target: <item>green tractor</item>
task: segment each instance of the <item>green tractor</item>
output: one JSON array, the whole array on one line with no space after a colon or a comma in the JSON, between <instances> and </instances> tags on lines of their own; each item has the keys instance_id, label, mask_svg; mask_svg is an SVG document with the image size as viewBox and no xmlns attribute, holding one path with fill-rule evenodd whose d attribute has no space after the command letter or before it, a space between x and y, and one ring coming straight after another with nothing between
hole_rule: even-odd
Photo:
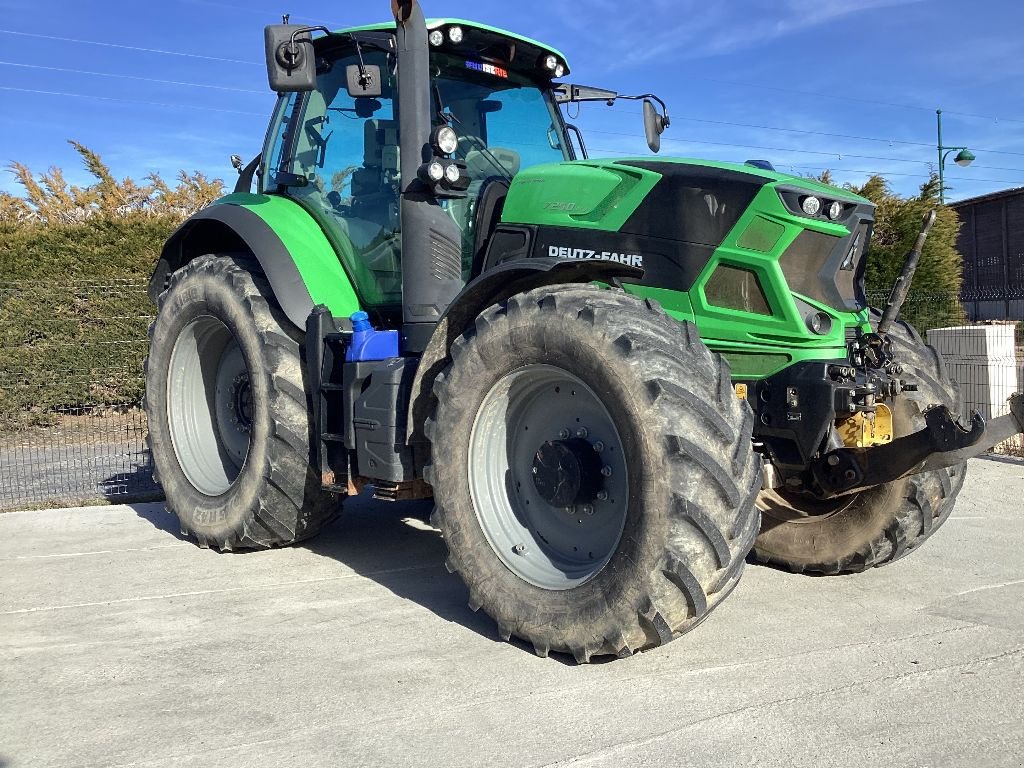
<instances>
[{"instance_id":1,"label":"green tractor","mask_svg":"<svg viewBox=\"0 0 1024 768\"><path fill-rule=\"evenodd\" d=\"M890 562L918 545L946 519L964 479L964 462L999 430L1020 432L1020 413L987 433L979 418L966 430L950 415L958 396L936 353L907 325L871 314L863 292L864 256L872 229L873 204L850 193L760 167L678 159L589 160L580 131L563 118L562 104L642 99L648 144L655 153L670 119L661 101L570 84L564 55L536 41L466 20L425 20L416 0L395 0L393 23L336 31L283 24L265 30L269 85L279 95L261 155L242 169L236 191L188 220L166 243L149 289L160 310L151 330L146 403L153 460L170 509L201 546L227 550L284 546L313 536L338 514L343 499L368 487L382 501L434 498L434 521L449 548L447 566L468 585L470 605L493 616L502 638L521 637L541 654L626 655L667 642L701 622L738 582L747 556L799 571L840 574Z\"/></svg>"}]
</instances>

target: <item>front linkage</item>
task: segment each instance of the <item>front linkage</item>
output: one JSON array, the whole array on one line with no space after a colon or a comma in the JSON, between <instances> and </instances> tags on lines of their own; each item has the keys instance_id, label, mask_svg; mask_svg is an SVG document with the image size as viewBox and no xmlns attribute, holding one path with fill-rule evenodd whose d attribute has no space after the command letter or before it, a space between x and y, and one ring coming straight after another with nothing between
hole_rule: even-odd
<instances>
[{"instance_id":1,"label":"front linkage","mask_svg":"<svg viewBox=\"0 0 1024 768\"><path fill-rule=\"evenodd\" d=\"M894 439L893 414L904 392L916 392L917 386L902 379L904 368L894 353L889 334L906 299L929 232L936 218L933 210L926 215L920 233L894 285L875 333L858 332L849 342L849 359L799 364L748 389L748 398L760 417L754 436L762 442L780 476L774 484L824 499L854 493L918 473L953 467L1024 431L1024 394L1011 396L1008 414L987 423L976 411L965 427L945 404L933 405L924 411L925 428Z\"/></svg>"}]
</instances>

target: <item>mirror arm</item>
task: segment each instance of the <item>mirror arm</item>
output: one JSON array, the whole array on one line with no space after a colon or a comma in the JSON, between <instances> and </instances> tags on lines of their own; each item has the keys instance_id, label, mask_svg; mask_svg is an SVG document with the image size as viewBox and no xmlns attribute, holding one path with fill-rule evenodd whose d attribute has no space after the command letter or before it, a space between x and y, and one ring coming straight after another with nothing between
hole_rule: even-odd
<instances>
[{"instance_id":1,"label":"mirror arm","mask_svg":"<svg viewBox=\"0 0 1024 768\"><path fill-rule=\"evenodd\" d=\"M632 95L618 95L616 99L641 101L646 99L651 100L660 105L664 116L664 123L667 128L671 124L668 109L666 104L662 99L655 95L650 93L634 96Z\"/></svg>"},{"instance_id":2,"label":"mirror arm","mask_svg":"<svg viewBox=\"0 0 1024 768\"><path fill-rule=\"evenodd\" d=\"M659 97L650 93L639 95L626 95L611 91L605 91L600 89L569 84L561 84L552 89L557 104L603 101L610 107L618 100L629 100L640 101L647 99L654 101L662 108L666 128L671 124L666 103Z\"/></svg>"},{"instance_id":3,"label":"mirror arm","mask_svg":"<svg viewBox=\"0 0 1024 768\"><path fill-rule=\"evenodd\" d=\"M246 193L251 192L252 183L254 176L262 161L262 153L259 154L244 167L239 169L239 177L234 188L234 193Z\"/></svg>"}]
</instances>

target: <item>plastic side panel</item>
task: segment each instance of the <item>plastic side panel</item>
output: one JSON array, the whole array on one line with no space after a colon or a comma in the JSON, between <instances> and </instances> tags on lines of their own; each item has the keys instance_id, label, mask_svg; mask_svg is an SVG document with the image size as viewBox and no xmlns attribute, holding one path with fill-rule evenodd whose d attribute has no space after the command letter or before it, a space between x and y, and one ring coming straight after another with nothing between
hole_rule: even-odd
<instances>
[{"instance_id":1,"label":"plastic side panel","mask_svg":"<svg viewBox=\"0 0 1024 768\"><path fill-rule=\"evenodd\" d=\"M326 305L335 317L347 317L361 308L353 286L345 272L334 249L319 226L299 205L282 197L241 193L227 196L217 201L214 205L234 205L244 208L262 219L277 235L293 260L314 304Z\"/></svg>"},{"instance_id":2,"label":"plastic side panel","mask_svg":"<svg viewBox=\"0 0 1024 768\"><path fill-rule=\"evenodd\" d=\"M614 232L619 230L644 200L661 178L660 174L642 169L608 164L596 164L583 161L538 166L521 171L513 180L502 214L502 223L578 228Z\"/></svg>"}]
</instances>

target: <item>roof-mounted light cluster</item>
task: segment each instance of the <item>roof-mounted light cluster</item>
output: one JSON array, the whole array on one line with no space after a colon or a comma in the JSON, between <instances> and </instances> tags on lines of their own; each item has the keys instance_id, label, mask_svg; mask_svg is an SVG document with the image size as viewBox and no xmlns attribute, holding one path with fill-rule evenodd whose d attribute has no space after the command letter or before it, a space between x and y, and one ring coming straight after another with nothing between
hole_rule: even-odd
<instances>
[{"instance_id":1,"label":"roof-mounted light cluster","mask_svg":"<svg viewBox=\"0 0 1024 768\"><path fill-rule=\"evenodd\" d=\"M428 39L431 46L435 48L440 48L447 41L454 45L458 45L462 43L464 39L464 31L462 27L458 25L453 25L445 28L434 29L429 34Z\"/></svg>"},{"instance_id":2,"label":"roof-mounted light cluster","mask_svg":"<svg viewBox=\"0 0 1024 768\"><path fill-rule=\"evenodd\" d=\"M552 78L560 78L564 77L567 71L565 64L554 54L546 54L541 57L540 63L540 67L549 74Z\"/></svg>"}]
</instances>

